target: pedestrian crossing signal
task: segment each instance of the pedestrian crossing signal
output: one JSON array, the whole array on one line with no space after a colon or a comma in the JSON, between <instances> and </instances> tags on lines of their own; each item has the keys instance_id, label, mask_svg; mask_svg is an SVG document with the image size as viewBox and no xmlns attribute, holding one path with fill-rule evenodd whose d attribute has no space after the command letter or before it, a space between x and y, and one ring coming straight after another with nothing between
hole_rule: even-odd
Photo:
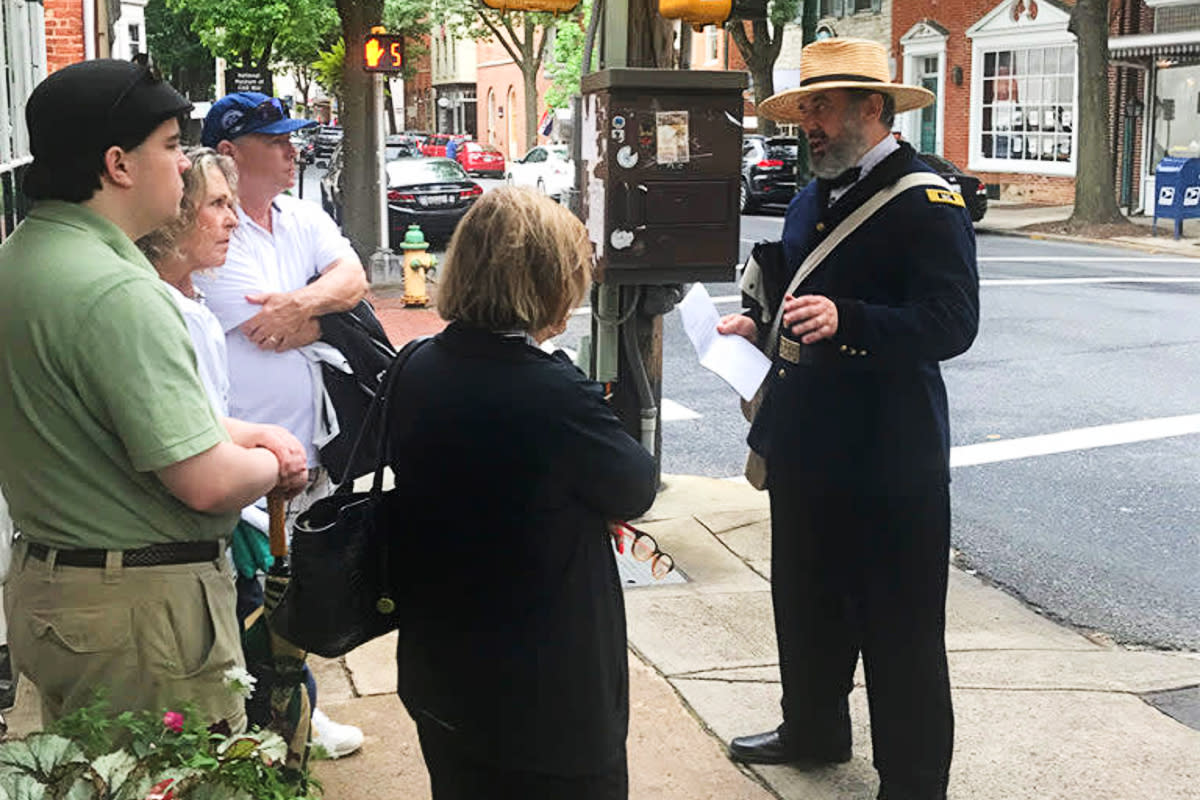
<instances>
[{"instance_id":1,"label":"pedestrian crossing signal","mask_svg":"<svg viewBox=\"0 0 1200 800\"><path fill-rule=\"evenodd\" d=\"M368 72L400 72L403 66L404 44L404 39L403 35L371 34L365 39L362 51L362 65L364 70Z\"/></svg>"}]
</instances>

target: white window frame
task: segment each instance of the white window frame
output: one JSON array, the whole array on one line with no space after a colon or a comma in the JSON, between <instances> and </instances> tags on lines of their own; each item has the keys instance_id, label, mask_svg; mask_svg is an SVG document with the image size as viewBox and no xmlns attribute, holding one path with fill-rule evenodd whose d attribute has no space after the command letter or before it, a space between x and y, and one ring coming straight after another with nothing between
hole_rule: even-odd
<instances>
[{"instance_id":1,"label":"white window frame","mask_svg":"<svg viewBox=\"0 0 1200 800\"><path fill-rule=\"evenodd\" d=\"M926 58L936 56L939 60L937 83L936 155L944 155L944 131L947 63L946 50L947 35L919 22L900 39L903 55L903 82L912 83L923 70L918 65ZM915 147L920 143L920 109L897 115L897 122L904 138Z\"/></svg>"},{"instance_id":2,"label":"white window frame","mask_svg":"<svg viewBox=\"0 0 1200 800\"><path fill-rule=\"evenodd\" d=\"M968 169L975 171L1050 175L1071 177L1075 176L1078 153L1078 124L1079 92L1078 55L1076 38L1066 30L1067 14L1048 3L1039 3L1041 15L1035 24L1027 22L1014 26L997 25L998 30L987 30L990 23L1010 12L1012 2L1003 2L966 31L972 42L971 97L970 104ZM1066 162L987 158L982 155L982 135L984 54L987 52L1068 46L1075 49L1074 66L1074 121L1071 134L1071 156Z\"/></svg>"},{"instance_id":3,"label":"white window frame","mask_svg":"<svg viewBox=\"0 0 1200 800\"><path fill-rule=\"evenodd\" d=\"M28 98L33 89L46 75L46 59L43 10L41 4L17 0L1 0L0 7L5 47L0 50L0 171L8 171L30 160L28 135L24 119L24 109Z\"/></svg>"},{"instance_id":4,"label":"white window frame","mask_svg":"<svg viewBox=\"0 0 1200 800\"><path fill-rule=\"evenodd\" d=\"M721 29L717 26L711 25L705 28L705 63L714 63L719 61L720 55L720 47L719 36Z\"/></svg>"}]
</instances>

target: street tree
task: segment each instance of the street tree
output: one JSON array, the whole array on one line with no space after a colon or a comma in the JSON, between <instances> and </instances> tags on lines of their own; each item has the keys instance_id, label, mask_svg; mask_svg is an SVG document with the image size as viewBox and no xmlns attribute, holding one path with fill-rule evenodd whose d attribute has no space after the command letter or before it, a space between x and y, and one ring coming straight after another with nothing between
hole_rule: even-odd
<instances>
[{"instance_id":1,"label":"street tree","mask_svg":"<svg viewBox=\"0 0 1200 800\"><path fill-rule=\"evenodd\" d=\"M590 19L592 3L583 1L572 13L561 15L557 23L551 55L545 66L545 73L551 82L544 98L548 107L552 109L566 108L574 96L580 94L585 31ZM593 48L593 70L598 60L598 49Z\"/></svg>"},{"instance_id":2,"label":"street tree","mask_svg":"<svg viewBox=\"0 0 1200 800\"><path fill-rule=\"evenodd\" d=\"M774 93L773 69L783 43L785 26L795 20L802 0L772 0L768 8L768 18L749 21L733 19L727 22L725 26L736 45L753 78L754 101L756 106ZM759 118L759 132L768 135L775 134L776 128L775 121ZM805 4L816 6L815 2Z\"/></svg>"},{"instance_id":3,"label":"street tree","mask_svg":"<svg viewBox=\"0 0 1200 800\"><path fill-rule=\"evenodd\" d=\"M214 87L215 59L192 28L193 17L187 10L171 8L165 0L148 0L145 11L148 50L158 68L176 89L195 99L212 97Z\"/></svg>"},{"instance_id":4,"label":"street tree","mask_svg":"<svg viewBox=\"0 0 1200 800\"><path fill-rule=\"evenodd\" d=\"M316 59L310 64L314 79L330 97L334 97L340 107L342 98L342 79L346 51L344 38L339 37L328 49L319 51Z\"/></svg>"},{"instance_id":5,"label":"street tree","mask_svg":"<svg viewBox=\"0 0 1200 800\"><path fill-rule=\"evenodd\" d=\"M224 59L232 66L247 69L267 70L281 58L280 51L290 53L308 48L313 58L322 42L336 25L337 18L333 13L332 0L165 0L172 10L188 12L192 19L192 29L213 55Z\"/></svg>"},{"instance_id":6,"label":"street tree","mask_svg":"<svg viewBox=\"0 0 1200 800\"><path fill-rule=\"evenodd\" d=\"M1076 36L1078 45L1079 107L1076 117L1078 129L1074 211L1068 222L1069 227L1123 222L1117 202L1108 133L1109 107L1108 60L1109 0L1077 0L1069 19L1068 30Z\"/></svg>"}]
</instances>

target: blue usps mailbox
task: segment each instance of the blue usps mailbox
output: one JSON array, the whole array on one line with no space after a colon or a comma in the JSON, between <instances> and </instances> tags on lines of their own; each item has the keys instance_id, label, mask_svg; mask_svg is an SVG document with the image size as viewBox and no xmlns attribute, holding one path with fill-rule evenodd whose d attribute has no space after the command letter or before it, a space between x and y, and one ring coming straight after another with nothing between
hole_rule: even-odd
<instances>
[{"instance_id":1,"label":"blue usps mailbox","mask_svg":"<svg viewBox=\"0 0 1200 800\"><path fill-rule=\"evenodd\" d=\"M1155 183L1156 195L1152 230L1156 232L1158 217L1175 219L1174 238L1178 240L1181 236L1183 219L1200 217L1200 158L1188 158L1166 157L1160 161L1156 168Z\"/></svg>"}]
</instances>

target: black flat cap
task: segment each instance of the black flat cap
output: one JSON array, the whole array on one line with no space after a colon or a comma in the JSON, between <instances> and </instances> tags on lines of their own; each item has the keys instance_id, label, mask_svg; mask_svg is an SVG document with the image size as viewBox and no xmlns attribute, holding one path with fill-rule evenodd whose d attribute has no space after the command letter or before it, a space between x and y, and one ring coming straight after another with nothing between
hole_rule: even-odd
<instances>
[{"instance_id":1,"label":"black flat cap","mask_svg":"<svg viewBox=\"0 0 1200 800\"><path fill-rule=\"evenodd\" d=\"M26 105L25 115L30 137L30 147L35 159L65 157L74 158L79 152L108 147L128 136L143 137L164 121L191 109L191 103L148 67L124 60L98 59L76 63L52 73L34 89Z\"/></svg>"}]
</instances>

